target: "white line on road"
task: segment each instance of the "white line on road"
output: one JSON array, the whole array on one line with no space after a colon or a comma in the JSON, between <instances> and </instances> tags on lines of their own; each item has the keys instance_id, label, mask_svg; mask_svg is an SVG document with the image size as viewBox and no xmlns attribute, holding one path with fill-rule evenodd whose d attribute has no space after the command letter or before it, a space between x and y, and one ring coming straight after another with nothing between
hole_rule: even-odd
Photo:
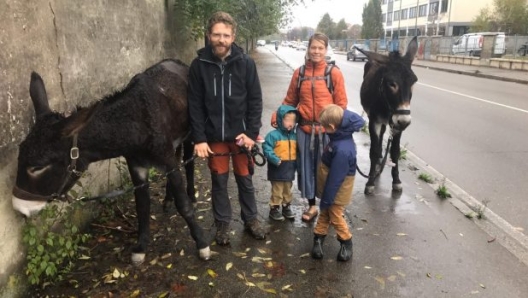
<instances>
[{"instance_id":1,"label":"white line on road","mask_svg":"<svg viewBox=\"0 0 528 298\"><path fill-rule=\"evenodd\" d=\"M521 112L528 113L528 111L518 108L498 103L480 98L469 95L464 94L462 93L456 92L446 89L430 85L422 83L417 84L421 85L435 89L446 92L461 96L480 101L486 103L506 108Z\"/></svg>"}]
</instances>

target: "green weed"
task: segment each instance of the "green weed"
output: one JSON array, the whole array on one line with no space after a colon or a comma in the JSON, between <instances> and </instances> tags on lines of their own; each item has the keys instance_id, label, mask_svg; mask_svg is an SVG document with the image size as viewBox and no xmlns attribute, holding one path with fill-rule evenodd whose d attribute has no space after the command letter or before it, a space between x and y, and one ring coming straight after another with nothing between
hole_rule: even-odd
<instances>
[{"instance_id":1,"label":"green weed","mask_svg":"<svg viewBox=\"0 0 528 298\"><path fill-rule=\"evenodd\" d=\"M426 173L420 173L418 177L418 179L419 179L427 183L432 183L433 181L433 180L432 176Z\"/></svg>"}]
</instances>

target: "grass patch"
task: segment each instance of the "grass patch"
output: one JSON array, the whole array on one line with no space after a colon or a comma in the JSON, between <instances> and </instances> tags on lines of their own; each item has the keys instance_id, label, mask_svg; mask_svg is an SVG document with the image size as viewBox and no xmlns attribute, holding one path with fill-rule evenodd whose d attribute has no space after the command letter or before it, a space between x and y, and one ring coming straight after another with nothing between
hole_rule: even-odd
<instances>
[{"instance_id":1,"label":"grass patch","mask_svg":"<svg viewBox=\"0 0 528 298\"><path fill-rule=\"evenodd\" d=\"M406 148L407 147L402 147L400 151L399 161L400 160L405 160L407 159L407 155L408 151Z\"/></svg>"},{"instance_id":2,"label":"grass patch","mask_svg":"<svg viewBox=\"0 0 528 298\"><path fill-rule=\"evenodd\" d=\"M445 178L441 185L439 185L439 186L435 192L439 198L440 197L442 199L450 198L451 196L451 195L448 190L446 186L445 185Z\"/></svg>"},{"instance_id":3,"label":"grass patch","mask_svg":"<svg viewBox=\"0 0 528 298\"><path fill-rule=\"evenodd\" d=\"M418 179L419 179L427 183L432 183L433 181L433 180L432 176L426 173L420 173L418 177Z\"/></svg>"}]
</instances>

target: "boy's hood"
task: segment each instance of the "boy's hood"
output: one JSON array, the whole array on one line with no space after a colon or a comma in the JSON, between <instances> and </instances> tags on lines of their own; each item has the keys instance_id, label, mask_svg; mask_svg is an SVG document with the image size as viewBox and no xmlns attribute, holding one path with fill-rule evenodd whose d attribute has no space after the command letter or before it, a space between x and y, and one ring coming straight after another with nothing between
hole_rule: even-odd
<instances>
[{"instance_id":1,"label":"boy's hood","mask_svg":"<svg viewBox=\"0 0 528 298\"><path fill-rule=\"evenodd\" d=\"M282 105L278 108L277 113L277 122L278 128L284 131L288 131L283 127L283 119L286 114L290 112L295 112L296 116L296 118L297 122L299 118L299 114L297 110L293 107L289 105Z\"/></svg>"},{"instance_id":2,"label":"boy's hood","mask_svg":"<svg viewBox=\"0 0 528 298\"><path fill-rule=\"evenodd\" d=\"M350 138L352 134L353 133L359 130L361 127L358 128L359 125L357 116L356 118L354 114L354 113L345 109L344 111L342 123L335 133L329 135L331 139L335 140L340 139L346 138Z\"/></svg>"}]
</instances>

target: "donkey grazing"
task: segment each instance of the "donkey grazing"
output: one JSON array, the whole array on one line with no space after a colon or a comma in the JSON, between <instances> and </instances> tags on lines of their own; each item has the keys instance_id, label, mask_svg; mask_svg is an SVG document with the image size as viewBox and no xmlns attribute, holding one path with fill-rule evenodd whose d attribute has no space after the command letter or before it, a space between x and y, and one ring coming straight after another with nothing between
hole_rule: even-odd
<instances>
[{"instance_id":1,"label":"donkey grazing","mask_svg":"<svg viewBox=\"0 0 528 298\"><path fill-rule=\"evenodd\" d=\"M382 163L383 157L382 147L384 134L388 124L391 130L392 142L390 142L390 157L394 165L391 172L393 180L392 187L393 191L402 192L401 182L399 178L398 161L400 154L400 141L402 133L411 122L410 107L413 86L417 81L417 77L410 68L416 54L418 46L415 36L408 45L405 56L401 56L399 52L392 52L387 56L376 53L357 49L366 55L368 60L364 68L364 79L360 91L361 103L369 119L369 130L371 142L370 153L370 159L371 163L369 175L364 194L373 194L375 181L385 166Z\"/></svg>"},{"instance_id":2,"label":"donkey grazing","mask_svg":"<svg viewBox=\"0 0 528 298\"><path fill-rule=\"evenodd\" d=\"M178 60L167 59L156 64L134 77L124 89L86 108L79 108L78 112L68 117L50 110L44 83L41 77L34 71L31 76L30 93L36 115L36 122L23 142L19 145L18 168L12 201L14 209L28 216L40 210L49 202L53 200L66 198L66 192L70 189L92 162L123 156L126 159L132 182L137 187L134 191L138 221L138 242L132 249L132 263L137 264L143 263L149 240L150 199L148 183L148 171L151 166L170 173L167 177L167 198L173 198L178 211L185 220L198 249L200 258L209 259L210 251L202 230L196 222L192 202L185 190L181 173L179 169L180 162L175 155L175 149L181 145L189 131L187 108L187 81L188 67ZM188 177L187 190L194 189L192 177ZM192 173L192 169L187 168L187 174Z\"/></svg>"}]
</instances>

